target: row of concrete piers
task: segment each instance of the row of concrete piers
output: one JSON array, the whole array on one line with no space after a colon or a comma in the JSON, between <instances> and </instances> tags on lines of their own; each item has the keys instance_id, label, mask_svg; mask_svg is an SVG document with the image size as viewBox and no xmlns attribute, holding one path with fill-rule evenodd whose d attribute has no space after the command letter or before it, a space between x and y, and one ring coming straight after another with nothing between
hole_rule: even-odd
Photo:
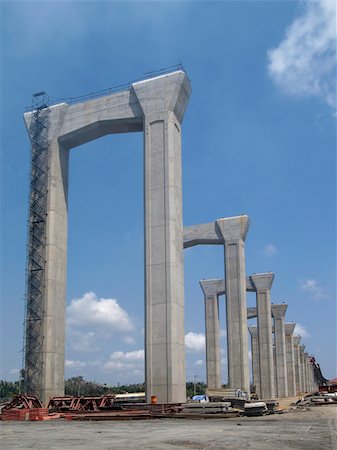
<instances>
[{"instance_id":1,"label":"row of concrete piers","mask_svg":"<svg viewBox=\"0 0 337 450\"><path fill-rule=\"evenodd\" d=\"M304 352L305 346L300 344L301 337L293 335L296 323L285 323L287 304L271 304L271 289L274 278L274 273L258 273L247 277L245 273L245 263L244 242L248 231L249 221L247 215L220 219L213 223L184 228L184 248L202 244L216 244L224 246L225 260L225 278L201 280L200 285L204 293L205 309L206 359L207 384L209 389L222 389L220 337L219 296L226 295L226 303L228 374L228 386L232 389L240 389L250 393L248 330L251 337L252 361L252 380L258 398L267 399L292 396L315 389L314 373L308 353ZM256 292L256 306L247 308L246 292ZM257 325L249 325L249 319L257 318Z\"/></svg>"},{"instance_id":2,"label":"row of concrete piers","mask_svg":"<svg viewBox=\"0 0 337 450\"><path fill-rule=\"evenodd\" d=\"M247 278L245 264L245 239L250 225L247 215L220 219L210 223L183 227L181 148L181 125L191 92L190 80L181 68L172 72L160 74L151 78L135 82L123 90L69 104L63 103L47 106L43 100L24 116L32 147L32 162L31 180L35 180L30 197L27 279L24 383L27 394L38 395L44 404L51 397L64 396L65 318L66 295L69 164L70 150L108 134L144 132L144 246L145 312L145 380L147 401L155 394L159 402L183 403L186 399L186 383L184 341L184 272L183 249L197 245L222 245L224 249L224 280L203 280L206 306L207 378L209 387L221 386L218 295L226 294L228 377L229 387L250 392L250 377L248 347L248 318L257 317L256 342L253 347L254 382L261 398L271 398L309 389L312 378L303 348L295 338L288 338L288 329L284 323L286 305L271 305L270 296L273 274L255 274ZM246 290L256 292L256 307L247 309ZM290 345L292 353L286 353Z\"/></svg>"}]
</instances>

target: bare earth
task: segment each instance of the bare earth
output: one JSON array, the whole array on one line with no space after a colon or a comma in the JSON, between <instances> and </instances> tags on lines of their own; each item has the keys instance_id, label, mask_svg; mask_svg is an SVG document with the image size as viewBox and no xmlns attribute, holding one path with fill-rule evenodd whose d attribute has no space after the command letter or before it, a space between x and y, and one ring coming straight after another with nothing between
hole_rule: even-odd
<instances>
[{"instance_id":1,"label":"bare earth","mask_svg":"<svg viewBox=\"0 0 337 450\"><path fill-rule=\"evenodd\" d=\"M85 450L104 449L116 449L123 450L146 449L177 450L175 449L207 450L226 449L230 450L253 449L257 450L270 449L285 450L289 449L320 450L337 449L336 429L337 415L337 405L313 407L305 411L298 411L262 417L247 417L227 419L166 419L123 421L80 422L59 420L42 422L0 422L1 432L0 448L7 449L36 449L47 450L56 449L60 450L77 449Z\"/></svg>"}]
</instances>

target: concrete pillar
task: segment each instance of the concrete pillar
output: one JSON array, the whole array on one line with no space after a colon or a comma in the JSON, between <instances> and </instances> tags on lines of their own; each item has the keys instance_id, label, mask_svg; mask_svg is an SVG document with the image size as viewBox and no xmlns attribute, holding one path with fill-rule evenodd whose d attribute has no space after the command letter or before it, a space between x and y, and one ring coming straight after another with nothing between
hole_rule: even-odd
<instances>
[{"instance_id":1,"label":"concrete pillar","mask_svg":"<svg viewBox=\"0 0 337 450\"><path fill-rule=\"evenodd\" d=\"M37 395L45 406L50 396L64 395L65 331L66 280L67 266L67 236L68 214L68 179L69 151L57 140L66 106L62 104L54 108L49 117L50 126L48 131L49 153L49 176L47 182L47 200L45 252L46 264L44 274L43 298L41 324L41 331L37 339L40 350L36 360L39 369L36 392L28 392ZM30 113L25 118L29 136L32 138L34 124ZM26 356L26 376L29 376L30 364ZM28 321L27 327L31 326Z\"/></svg>"},{"instance_id":2,"label":"concrete pillar","mask_svg":"<svg viewBox=\"0 0 337 450\"><path fill-rule=\"evenodd\" d=\"M276 367L276 371L277 389L278 397L283 398L288 396L287 370L286 361L286 354L285 331L285 325L284 320L287 307L286 303L279 305L274 305L273 311L275 332L275 345Z\"/></svg>"},{"instance_id":3,"label":"concrete pillar","mask_svg":"<svg viewBox=\"0 0 337 450\"><path fill-rule=\"evenodd\" d=\"M286 353L287 372L288 390L288 397L292 397L296 395L296 386L295 363L295 355L294 351L293 332L295 328L296 324L292 323L285 324Z\"/></svg>"},{"instance_id":4,"label":"concrete pillar","mask_svg":"<svg viewBox=\"0 0 337 450\"><path fill-rule=\"evenodd\" d=\"M315 390L314 382L313 377L313 369L311 359L311 357L309 357L309 376L310 382L311 392L314 392Z\"/></svg>"},{"instance_id":5,"label":"concrete pillar","mask_svg":"<svg viewBox=\"0 0 337 450\"><path fill-rule=\"evenodd\" d=\"M306 393L307 392L306 379L306 375L304 357L304 353L305 345L300 345L299 348L300 361L301 369L301 378L302 392Z\"/></svg>"},{"instance_id":6,"label":"concrete pillar","mask_svg":"<svg viewBox=\"0 0 337 450\"><path fill-rule=\"evenodd\" d=\"M277 376L276 359L276 352L275 343L273 346L273 356L274 374L274 379L275 393L275 397L277 397ZM274 338L275 340L275 336L274 334Z\"/></svg>"},{"instance_id":7,"label":"concrete pillar","mask_svg":"<svg viewBox=\"0 0 337 450\"><path fill-rule=\"evenodd\" d=\"M219 293L219 284L223 284L223 280L205 280L199 282L204 293L205 309L205 327L206 349L206 375L207 385L209 389L221 389L222 386L221 381L221 366L220 343L220 331L219 308L218 291Z\"/></svg>"},{"instance_id":8,"label":"concrete pillar","mask_svg":"<svg viewBox=\"0 0 337 450\"><path fill-rule=\"evenodd\" d=\"M107 134L144 131L144 193L145 209L144 216L145 238L145 373L147 401L155 394L160 402L184 402L186 398L184 336L183 241L181 161L181 124L191 91L189 79L183 71L177 71L135 83L130 89L72 105L64 104L55 105L50 109L48 138L50 154L48 196L46 258L43 329L43 350L39 355L41 370L39 395L44 403L50 397L64 394L64 338L66 275L67 229L68 150ZM32 138L31 127L33 121L33 112L25 114L26 126Z\"/></svg>"},{"instance_id":9,"label":"concrete pillar","mask_svg":"<svg viewBox=\"0 0 337 450\"><path fill-rule=\"evenodd\" d=\"M241 216L217 220L217 225L224 241L225 259L225 275L226 297L227 321L228 374L229 387L233 389L239 388L249 393L250 391L248 349L247 322L246 289L245 260L245 246L244 242L249 228L249 220L247 216Z\"/></svg>"},{"instance_id":10,"label":"concrete pillar","mask_svg":"<svg viewBox=\"0 0 337 450\"><path fill-rule=\"evenodd\" d=\"M184 295L183 250L182 185L181 152L181 121L188 102L191 89L187 76L182 72L177 72L170 82L166 76L138 82L132 86L144 115L144 148L145 224L145 313L146 317L145 340L147 401L150 401L152 395L156 395L159 402L185 402L186 396L184 330Z\"/></svg>"},{"instance_id":11,"label":"concrete pillar","mask_svg":"<svg viewBox=\"0 0 337 450\"><path fill-rule=\"evenodd\" d=\"M274 377L273 351L272 330L272 322L271 309L270 292L274 277L274 273L266 273L264 274L254 274L251 277L256 288L257 321L259 356L260 391L260 398L267 399L274 398L275 394Z\"/></svg>"},{"instance_id":12,"label":"concrete pillar","mask_svg":"<svg viewBox=\"0 0 337 450\"><path fill-rule=\"evenodd\" d=\"M305 380L306 392L310 393L311 389L309 382L309 367L308 358L309 354L306 352L305 351L303 355L304 359L305 375Z\"/></svg>"},{"instance_id":13,"label":"concrete pillar","mask_svg":"<svg viewBox=\"0 0 337 450\"><path fill-rule=\"evenodd\" d=\"M296 395L298 395L303 391L302 378L302 369L300 359L300 355L299 346L301 338L300 336L295 336L293 337L294 349L295 369L296 392Z\"/></svg>"},{"instance_id":14,"label":"concrete pillar","mask_svg":"<svg viewBox=\"0 0 337 450\"><path fill-rule=\"evenodd\" d=\"M255 384L256 393L259 399L261 396L260 376L259 357L258 334L258 327L254 325L248 327L251 337L251 344L252 360L253 382L254 386Z\"/></svg>"}]
</instances>

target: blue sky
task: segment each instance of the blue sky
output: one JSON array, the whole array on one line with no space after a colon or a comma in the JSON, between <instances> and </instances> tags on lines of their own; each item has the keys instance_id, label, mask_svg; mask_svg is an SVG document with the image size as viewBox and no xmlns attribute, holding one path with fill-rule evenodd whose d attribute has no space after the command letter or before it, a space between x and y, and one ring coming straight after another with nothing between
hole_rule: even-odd
<instances>
[{"instance_id":1,"label":"blue sky","mask_svg":"<svg viewBox=\"0 0 337 450\"><path fill-rule=\"evenodd\" d=\"M22 117L25 106L30 104L32 93L43 90L55 97L73 97L134 80L146 72L182 62L191 80L193 91L183 123L183 197L185 226L234 215L249 214L251 225L246 242L246 274L270 271L275 273L272 302L288 302L286 321L298 323L307 351L320 362L324 375L329 378L336 377L336 221L335 46L334 0L313 3L292 1L74 2L1 2L1 249L1 353L0 378L17 379L21 358L24 305L26 228L29 166L29 142ZM142 132L105 137L72 150L70 160L66 376L79 375L106 383L143 382L143 255ZM205 379L203 295L198 283L201 278L223 277L223 250L219 247L196 247L185 251L185 314L187 378ZM226 382L225 314L224 298L221 298L223 378ZM248 305L254 305L254 295L247 294Z\"/></svg>"}]
</instances>

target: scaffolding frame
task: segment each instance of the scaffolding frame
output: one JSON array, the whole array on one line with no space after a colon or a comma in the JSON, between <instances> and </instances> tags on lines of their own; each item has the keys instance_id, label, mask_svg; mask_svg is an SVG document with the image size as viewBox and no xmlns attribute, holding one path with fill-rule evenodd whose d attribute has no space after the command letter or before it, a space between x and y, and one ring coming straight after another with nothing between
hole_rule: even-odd
<instances>
[{"instance_id":1,"label":"scaffolding frame","mask_svg":"<svg viewBox=\"0 0 337 450\"><path fill-rule=\"evenodd\" d=\"M29 132L31 140L31 157L29 203L27 247L26 278L25 307L23 365L23 377L24 393L31 395L38 395L42 373L42 360L44 333L43 329L46 251L47 205L49 166L49 149L48 136L50 105L48 95L44 92L40 92L33 95L32 102L32 120Z\"/></svg>"}]
</instances>

